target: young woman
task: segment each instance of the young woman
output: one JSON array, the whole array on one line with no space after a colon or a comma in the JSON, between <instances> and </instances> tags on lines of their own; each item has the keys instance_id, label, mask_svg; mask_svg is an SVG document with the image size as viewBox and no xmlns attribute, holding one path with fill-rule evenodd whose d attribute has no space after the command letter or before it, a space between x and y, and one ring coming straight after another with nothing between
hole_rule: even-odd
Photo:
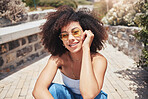
<instances>
[{"instance_id":1,"label":"young woman","mask_svg":"<svg viewBox=\"0 0 148 99\"><path fill-rule=\"evenodd\" d=\"M41 73L37 81L33 91L33 96L37 99L93 99L105 99L107 98L107 94L100 90L102 89L105 72L107 67L107 59L96 50L101 50L103 46L103 44L107 38L107 35L104 28L100 21L97 20L92 13L84 9L77 11L73 10L71 7L65 6L61 6L63 7L60 7L54 12L49 13L46 23L42 26L42 36L43 44L48 50L52 55L49 59L47 64L46 66ZM60 69L63 79L64 85L53 83L52 82L55 76L58 69Z\"/></svg>"}]
</instances>

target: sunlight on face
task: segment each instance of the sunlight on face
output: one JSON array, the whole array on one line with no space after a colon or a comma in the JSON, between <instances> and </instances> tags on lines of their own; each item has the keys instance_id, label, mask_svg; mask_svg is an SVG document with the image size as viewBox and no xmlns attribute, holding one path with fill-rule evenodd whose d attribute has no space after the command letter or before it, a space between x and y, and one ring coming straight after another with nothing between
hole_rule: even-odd
<instances>
[{"instance_id":1,"label":"sunlight on face","mask_svg":"<svg viewBox=\"0 0 148 99\"><path fill-rule=\"evenodd\" d=\"M64 45L70 52L74 53L80 51L80 50L82 46L82 38L81 40L82 36L83 30L79 23L80 22L71 22L71 23L66 26L65 26L61 29L61 33L60 36L62 40Z\"/></svg>"}]
</instances>

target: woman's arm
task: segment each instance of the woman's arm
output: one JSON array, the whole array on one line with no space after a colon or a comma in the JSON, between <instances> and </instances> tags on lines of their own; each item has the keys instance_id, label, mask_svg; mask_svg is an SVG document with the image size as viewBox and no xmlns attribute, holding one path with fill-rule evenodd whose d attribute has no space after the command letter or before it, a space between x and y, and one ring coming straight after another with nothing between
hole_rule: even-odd
<instances>
[{"instance_id":1,"label":"woman's arm","mask_svg":"<svg viewBox=\"0 0 148 99\"><path fill-rule=\"evenodd\" d=\"M103 83L104 76L107 64L106 59L104 58L99 58L102 56L98 55L99 57L94 58L94 60L91 60L90 47L94 35L90 32L92 31L85 31L86 38L85 39L83 43L82 50L83 48L82 63L80 78L80 90L82 95L84 99L94 99L99 93L102 87Z\"/></svg>"},{"instance_id":2,"label":"woman's arm","mask_svg":"<svg viewBox=\"0 0 148 99\"><path fill-rule=\"evenodd\" d=\"M48 88L52 82L54 78L58 68L58 62L59 64L58 60L59 61L57 57L55 56L51 56L46 66L41 73L39 77L40 78L38 78L33 91L32 93L35 99L53 99L53 98L48 89Z\"/></svg>"}]
</instances>

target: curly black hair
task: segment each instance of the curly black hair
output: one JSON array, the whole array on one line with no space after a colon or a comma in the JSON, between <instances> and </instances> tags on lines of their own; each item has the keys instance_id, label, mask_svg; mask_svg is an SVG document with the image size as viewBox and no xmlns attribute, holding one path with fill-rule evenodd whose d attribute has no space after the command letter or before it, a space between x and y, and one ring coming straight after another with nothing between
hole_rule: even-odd
<instances>
[{"instance_id":1,"label":"curly black hair","mask_svg":"<svg viewBox=\"0 0 148 99\"><path fill-rule=\"evenodd\" d=\"M63 43L59 36L61 32L61 28L64 26L65 26L71 22L76 21L74 22L79 22L80 26L82 27L83 31L86 30L91 30L94 35L94 38L90 48L90 51L94 53L95 52L98 50L101 50L103 46L103 44L107 38L108 36L102 23L96 18L92 12L87 9L80 9L77 11L76 11L72 8L68 6L62 6L58 8L57 9L55 12L50 12L47 17L47 20L43 26L42 24L41 31L43 44L46 49L53 55L61 55L67 51L68 51L63 45Z\"/></svg>"}]
</instances>

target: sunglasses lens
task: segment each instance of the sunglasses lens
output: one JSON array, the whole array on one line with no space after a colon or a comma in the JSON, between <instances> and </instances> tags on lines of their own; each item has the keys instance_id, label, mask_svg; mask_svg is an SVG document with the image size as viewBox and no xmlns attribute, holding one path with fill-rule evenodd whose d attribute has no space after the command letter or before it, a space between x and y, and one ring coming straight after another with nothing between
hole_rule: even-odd
<instances>
[{"instance_id":1,"label":"sunglasses lens","mask_svg":"<svg viewBox=\"0 0 148 99\"><path fill-rule=\"evenodd\" d=\"M80 29L77 28L72 31L72 35L75 37L79 37L81 33Z\"/></svg>"},{"instance_id":2,"label":"sunglasses lens","mask_svg":"<svg viewBox=\"0 0 148 99\"><path fill-rule=\"evenodd\" d=\"M68 33L62 33L61 32L60 37L62 40L67 40L68 38Z\"/></svg>"},{"instance_id":3,"label":"sunglasses lens","mask_svg":"<svg viewBox=\"0 0 148 99\"><path fill-rule=\"evenodd\" d=\"M81 32L79 28L76 28L71 31L71 32L74 37L80 37L81 33ZM68 40L69 34L70 33L66 33L64 32L59 35L59 36L61 40Z\"/></svg>"}]
</instances>

